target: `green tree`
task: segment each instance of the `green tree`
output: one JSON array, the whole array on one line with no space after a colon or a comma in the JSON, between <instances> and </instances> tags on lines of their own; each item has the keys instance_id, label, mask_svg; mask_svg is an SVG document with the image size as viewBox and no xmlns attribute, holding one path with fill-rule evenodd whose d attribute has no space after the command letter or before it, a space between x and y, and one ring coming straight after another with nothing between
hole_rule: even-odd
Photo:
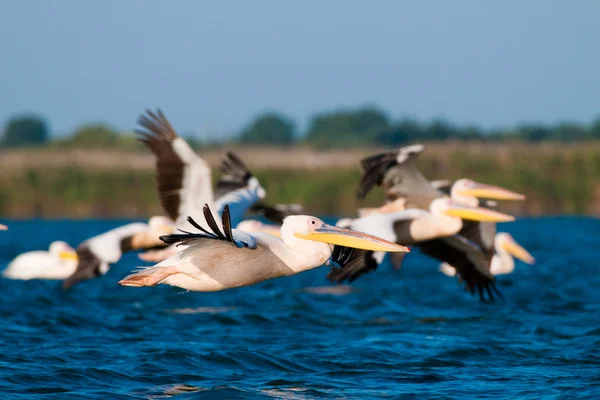
<instances>
[{"instance_id":1,"label":"green tree","mask_svg":"<svg viewBox=\"0 0 600 400\"><path fill-rule=\"evenodd\" d=\"M239 139L241 143L256 144L288 145L293 143L295 139L295 127L293 122L288 118L280 114L274 113L266 113L259 116L246 128L242 132Z\"/></svg>"},{"instance_id":2,"label":"green tree","mask_svg":"<svg viewBox=\"0 0 600 400\"><path fill-rule=\"evenodd\" d=\"M37 116L21 116L10 119L6 125L2 142L3 145L8 147L37 146L46 144L49 138L49 130L45 120Z\"/></svg>"},{"instance_id":3,"label":"green tree","mask_svg":"<svg viewBox=\"0 0 600 400\"><path fill-rule=\"evenodd\" d=\"M377 109L369 107L353 111L339 111L317 115L312 120L306 138L306 142L322 148L335 147L344 147L361 145L374 143L378 137L391 128L387 115Z\"/></svg>"},{"instance_id":4,"label":"green tree","mask_svg":"<svg viewBox=\"0 0 600 400\"><path fill-rule=\"evenodd\" d=\"M102 148L113 147L117 146L120 140L120 134L108 126L101 124L93 124L91 125L84 125L76 130L70 140L71 145L78 147Z\"/></svg>"}]
</instances>

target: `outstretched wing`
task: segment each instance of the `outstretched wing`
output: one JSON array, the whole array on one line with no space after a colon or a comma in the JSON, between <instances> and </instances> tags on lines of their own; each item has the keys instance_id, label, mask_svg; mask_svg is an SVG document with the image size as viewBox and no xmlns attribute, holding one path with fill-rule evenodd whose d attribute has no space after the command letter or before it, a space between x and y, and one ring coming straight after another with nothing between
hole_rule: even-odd
<instances>
[{"instance_id":1,"label":"outstretched wing","mask_svg":"<svg viewBox=\"0 0 600 400\"><path fill-rule=\"evenodd\" d=\"M361 162L364 171L357 194L358 199L364 198L369 191L375 186L382 186L386 193L387 200L394 200L400 197L413 196L439 197L443 195L442 193L433 188L421 173L416 166L416 160L418 156L424 149L423 145L417 144L415 145L405 146L395 151L382 153L363 159Z\"/></svg>"},{"instance_id":2,"label":"outstretched wing","mask_svg":"<svg viewBox=\"0 0 600 400\"><path fill-rule=\"evenodd\" d=\"M230 209L230 216L235 227L240 222L250 207L261 199L265 197L265 191L258 180L235 153L231 152L227 152L222 162L221 169L223 174L217 184L216 193L216 201L215 205L218 212L221 213L225 205L229 205Z\"/></svg>"},{"instance_id":3,"label":"outstretched wing","mask_svg":"<svg viewBox=\"0 0 600 400\"><path fill-rule=\"evenodd\" d=\"M280 204L270 205L260 202L259 202L250 207L249 211L260 214L270 221L281 224L284 219L289 216L294 215L301 215L304 210L302 206L297 204Z\"/></svg>"},{"instance_id":4,"label":"outstretched wing","mask_svg":"<svg viewBox=\"0 0 600 400\"><path fill-rule=\"evenodd\" d=\"M201 226L191 217L187 219L190 224L200 231L200 233L193 233L182 231L182 234L173 234L159 237L163 242L169 245L175 244L180 245L187 245L191 242L198 239L212 239L231 243L234 247L243 248L256 249L257 244L253 237L245 232L236 229L232 229L229 206L225 205L222 216L222 231L219 227L208 205L205 205L203 209L204 216L208 225L208 229Z\"/></svg>"},{"instance_id":5,"label":"outstretched wing","mask_svg":"<svg viewBox=\"0 0 600 400\"><path fill-rule=\"evenodd\" d=\"M330 281L337 284L347 281L348 282L352 282L361 276L376 269L378 265L378 263L374 257L374 252L369 250L362 250L339 246L334 246L332 253L331 259L341 267L339 268L333 267L327 276Z\"/></svg>"},{"instance_id":6,"label":"outstretched wing","mask_svg":"<svg viewBox=\"0 0 600 400\"><path fill-rule=\"evenodd\" d=\"M157 185L161 204L166 214L181 227L187 216L200 215L203 204L213 204L213 197L211 169L207 162L197 155L184 139L179 136L161 110L154 112L146 109L146 114L141 115L137 121L142 128L136 130L139 140L147 146L154 154L156 158Z\"/></svg>"},{"instance_id":7,"label":"outstretched wing","mask_svg":"<svg viewBox=\"0 0 600 400\"><path fill-rule=\"evenodd\" d=\"M104 273L101 270L103 263L101 259L92 252L87 244L85 242L76 248L76 252L78 259L78 264L74 273L62 283L62 288L67 289L82 281L92 279L100 276Z\"/></svg>"},{"instance_id":8,"label":"outstretched wing","mask_svg":"<svg viewBox=\"0 0 600 400\"><path fill-rule=\"evenodd\" d=\"M456 269L457 276L465 283L467 290L471 293L477 292L481 300L485 300L486 292L490 300L494 300L494 294L501 298L503 297L496 287L494 277L489 271L489 266L482 250L478 246L467 239L459 235L453 236L421 242L417 244L421 251L429 256L452 266Z\"/></svg>"}]
</instances>

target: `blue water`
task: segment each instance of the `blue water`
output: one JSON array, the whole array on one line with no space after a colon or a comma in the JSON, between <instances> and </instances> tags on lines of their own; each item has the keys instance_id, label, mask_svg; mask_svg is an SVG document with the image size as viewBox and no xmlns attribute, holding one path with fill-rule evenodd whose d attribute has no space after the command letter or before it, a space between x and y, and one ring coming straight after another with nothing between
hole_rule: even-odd
<instances>
[{"instance_id":1,"label":"blue water","mask_svg":"<svg viewBox=\"0 0 600 400\"><path fill-rule=\"evenodd\" d=\"M401 272L386 265L336 294L319 293L323 289L307 289L326 285L325 268L244 288L215 293L195 293L165 286L138 289L116 286L116 282L141 262L129 254L103 277L80 285L65 293L57 281L0 281L0 344L0 391L10 398L142 398L275 398L298 399L323 398L474 398L600 398L600 297L599 248L600 220L581 218L525 219L503 226L538 259L534 267L518 263L515 274L499 278L499 287L505 298L505 303L485 304L458 289L456 281L437 272L437 263L413 252ZM52 239L64 239L73 244L125 221L9 221L10 231L0 233L0 268L22 251L45 248Z\"/></svg>"}]
</instances>

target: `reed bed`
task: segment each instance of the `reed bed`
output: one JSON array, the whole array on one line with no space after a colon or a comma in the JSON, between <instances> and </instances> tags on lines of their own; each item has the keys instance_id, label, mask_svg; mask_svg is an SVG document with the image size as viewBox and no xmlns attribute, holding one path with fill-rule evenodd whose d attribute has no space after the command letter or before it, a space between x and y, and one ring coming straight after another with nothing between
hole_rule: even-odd
<instances>
[{"instance_id":1,"label":"reed bed","mask_svg":"<svg viewBox=\"0 0 600 400\"><path fill-rule=\"evenodd\" d=\"M0 152L0 215L11 218L116 217L143 217L161 213L154 187L153 157L146 152L70 149L30 149ZM527 202L504 204L503 209L521 215L577 214L600 215L600 142L566 144L550 143L533 144L515 143L448 142L428 144L418 163L425 175L432 179L453 179L468 177L483 182L500 185L527 194ZM354 215L357 207L379 205L383 198L377 189L363 203L355 201L355 192L360 176L359 159L382 149L362 149L319 151L304 147L237 147L228 148L199 149L199 153L212 165L217 167L221 156L228 150L236 151L257 175L267 190L269 202L296 202L304 205L309 213L333 215Z\"/></svg>"}]
</instances>

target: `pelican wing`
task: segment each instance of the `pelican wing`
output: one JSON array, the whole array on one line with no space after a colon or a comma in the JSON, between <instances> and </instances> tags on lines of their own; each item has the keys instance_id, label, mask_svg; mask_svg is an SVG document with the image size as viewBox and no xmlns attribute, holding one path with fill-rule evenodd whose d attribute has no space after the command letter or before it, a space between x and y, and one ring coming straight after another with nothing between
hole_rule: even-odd
<instances>
[{"instance_id":1,"label":"pelican wing","mask_svg":"<svg viewBox=\"0 0 600 400\"><path fill-rule=\"evenodd\" d=\"M101 234L86 240L77 247L76 251L78 258L78 264L74 273L63 282L63 288L67 289L79 282L100 276L107 272L109 265L118 262L124 252L135 250L132 239L135 235L149 230L148 225L143 223L131 223L113 229Z\"/></svg>"},{"instance_id":2,"label":"pelican wing","mask_svg":"<svg viewBox=\"0 0 600 400\"><path fill-rule=\"evenodd\" d=\"M495 285L494 277L490 274L481 248L460 235L453 236L421 242L417 244L424 254L453 266L461 280L464 281L467 289L471 293L478 292L481 300L485 300L484 289L490 300L494 300L494 292L498 297L502 297Z\"/></svg>"},{"instance_id":3,"label":"pelican wing","mask_svg":"<svg viewBox=\"0 0 600 400\"><path fill-rule=\"evenodd\" d=\"M213 198L211 169L207 162L197 155L184 139L179 136L163 113L159 109L155 112L147 110L145 115L141 115L138 122L142 129L136 130L139 140L156 155L157 184L161 204L166 214L180 226L187 216L199 214L204 204L213 204Z\"/></svg>"},{"instance_id":4,"label":"pelican wing","mask_svg":"<svg viewBox=\"0 0 600 400\"><path fill-rule=\"evenodd\" d=\"M234 225L238 224L249 209L253 205L261 199L265 197L265 191L258 180L235 153L229 151L222 161L221 170L223 174L216 186L216 201L215 206L219 213L222 213L224 206L229 204L230 212L230 216Z\"/></svg>"},{"instance_id":5,"label":"pelican wing","mask_svg":"<svg viewBox=\"0 0 600 400\"><path fill-rule=\"evenodd\" d=\"M78 259L78 264L74 273L63 282L62 286L64 289L68 289L81 281L92 279L102 275L101 267L102 265L102 260L91 251L87 243L84 243L76 248L76 252Z\"/></svg>"},{"instance_id":6,"label":"pelican wing","mask_svg":"<svg viewBox=\"0 0 600 400\"><path fill-rule=\"evenodd\" d=\"M496 232L496 223L471 221L463 220L463 226L457 234L466 239L467 239L478 246L481 250L482 254L486 261L488 266L489 266L495 252L494 245L494 240Z\"/></svg>"},{"instance_id":7,"label":"pelican wing","mask_svg":"<svg viewBox=\"0 0 600 400\"><path fill-rule=\"evenodd\" d=\"M195 221L192 217L188 217L188 222L201 232L199 233L184 232L183 234L173 234L159 237L167 245L177 244L178 245L188 245L199 239L209 239L227 242L238 248L242 248L257 249L257 243L253 237L247 233L237 229L232 229L229 206L225 205L222 216L222 225L223 229L221 230L214 218L209 206L205 205L203 210L204 216L209 227L208 229L204 228Z\"/></svg>"},{"instance_id":8,"label":"pelican wing","mask_svg":"<svg viewBox=\"0 0 600 400\"><path fill-rule=\"evenodd\" d=\"M360 199L364 198L374 186L382 186L386 192L386 199L393 200L402 197L417 195L436 198L442 196L443 194L431 186L429 182L421 173L416 166L416 160L418 156L424 149L424 145L413 145L406 146L394 151L377 154L366 158L361 161L364 172L356 195Z\"/></svg>"},{"instance_id":9,"label":"pelican wing","mask_svg":"<svg viewBox=\"0 0 600 400\"><path fill-rule=\"evenodd\" d=\"M302 206L297 204L280 204L270 205L260 202L259 202L250 207L249 211L257 213L262 215L270 221L281 224L283 220L288 216L294 215L298 215L302 214L304 210Z\"/></svg>"},{"instance_id":10,"label":"pelican wing","mask_svg":"<svg viewBox=\"0 0 600 400\"><path fill-rule=\"evenodd\" d=\"M345 281L352 282L361 276L376 269L378 265L377 261L374 257L374 252L369 250L361 250L340 246L335 246L332 252L331 259L341 267L339 268L332 268L327 276L330 281L334 283L339 284Z\"/></svg>"}]
</instances>

